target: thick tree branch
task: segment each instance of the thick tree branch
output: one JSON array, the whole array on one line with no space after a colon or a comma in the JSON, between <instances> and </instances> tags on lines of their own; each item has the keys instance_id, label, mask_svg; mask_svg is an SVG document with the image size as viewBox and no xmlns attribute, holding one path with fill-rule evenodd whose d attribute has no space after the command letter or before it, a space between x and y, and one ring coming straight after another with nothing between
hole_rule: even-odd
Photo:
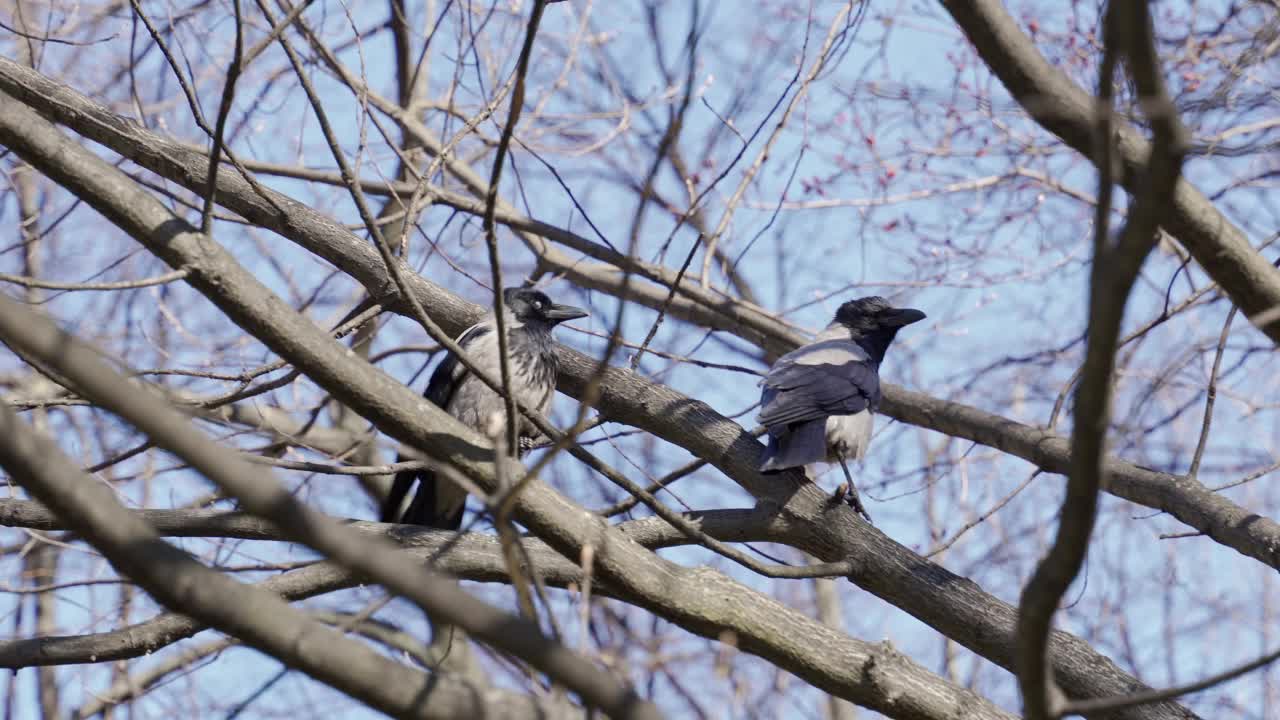
<instances>
[{"instance_id":1,"label":"thick tree branch","mask_svg":"<svg viewBox=\"0 0 1280 720\"><path fill-rule=\"evenodd\" d=\"M395 662L313 620L275 596L237 582L199 563L159 538L142 519L124 510L107 487L85 474L51 442L21 422L9 408L0 405L0 462L18 482L63 518L74 518L69 524L109 559L116 568L139 584L162 604L182 611L382 711L398 717L451 718L459 711L484 714L499 708L511 717L536 717L542 714L531 700L505 692L476 697L470 688L426 675Z\"/></svg>"}]
</instances>

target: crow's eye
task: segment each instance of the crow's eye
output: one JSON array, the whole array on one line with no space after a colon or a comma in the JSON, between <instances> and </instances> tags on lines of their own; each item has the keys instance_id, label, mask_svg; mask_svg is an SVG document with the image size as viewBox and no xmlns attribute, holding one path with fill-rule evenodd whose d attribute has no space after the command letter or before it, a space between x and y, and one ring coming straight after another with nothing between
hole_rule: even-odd
<instances>
[{"instance_id":1,"label":"crow's eye","mask_svg":"<svg viewBox=\"0 0 1280 720\"><path fill-rule=\"evenodd\" d=\"M544 304L539 300L535 300L532 304L535 310L541 310Z\"/></svg>"}]
</instances>

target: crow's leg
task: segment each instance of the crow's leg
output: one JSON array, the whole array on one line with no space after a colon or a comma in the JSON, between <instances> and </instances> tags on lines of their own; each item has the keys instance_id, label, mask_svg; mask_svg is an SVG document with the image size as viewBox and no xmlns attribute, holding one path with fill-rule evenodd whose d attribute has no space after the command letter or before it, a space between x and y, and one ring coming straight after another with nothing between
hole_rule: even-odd
<instances>
[{"instance_id":1,"label":"crow's leg","mask_svg":"<svg viewBox=\"0 0 1280 720\"><path fill-rule=\"evenodd\" d=\"M839 462L846 479L846 483L841 484L837 489L833 499L845 502L868 522L872 523L871 517L865 508L850 473L842 453L839 457Z\"/></svg>"},{"instance_id":2,"label":"crow's leg","mask_svg":"<svg viewBox=\"0 0 1280 720\"><path fill-rule=\"evenodd\" d=\"M541 449L552 446L554 442L540 432L535 435L520 435L517 453L517 457L522 459L529 451Z\"/></svg>"}]
</instances>

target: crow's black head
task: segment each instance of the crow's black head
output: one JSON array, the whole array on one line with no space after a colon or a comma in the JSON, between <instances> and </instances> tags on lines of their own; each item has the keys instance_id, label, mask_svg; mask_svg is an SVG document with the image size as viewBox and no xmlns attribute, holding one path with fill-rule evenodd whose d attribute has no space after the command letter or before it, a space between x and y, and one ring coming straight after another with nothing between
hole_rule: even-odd
<instances>
[{"instance_id":1,"label":"crow's black head","mask_svg":"<svg viewBox=\"0 0 1280 720\"><path fill-rule=\"evenodd\" d=\"M553 326L565 321L589 316L587 312L572 306L555 304L542 292L528 288L508 288L503 291L504 304L520 323Z\"/></svg>"},{"instance_id":2,"label":"crow's black head","mask_svg":"<svg viewBox=\"0 0 1280 720\"><path fill-rule=\"evenodd\" d=\"M926 317L923 312L909 308L894 308L884 298L877 296L870 296L846 302L839 307L833 320L849 330L851 338L858 342L879 362L888 346L902 327L920 321Z\"/></svg>"}]
</instances>

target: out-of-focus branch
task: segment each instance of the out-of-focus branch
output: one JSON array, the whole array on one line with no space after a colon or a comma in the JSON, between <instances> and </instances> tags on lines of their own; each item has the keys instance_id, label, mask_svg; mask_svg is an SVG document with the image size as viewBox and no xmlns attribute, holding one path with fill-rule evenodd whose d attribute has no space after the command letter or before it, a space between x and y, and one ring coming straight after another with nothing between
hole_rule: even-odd
<instances>
[{"instance_id":1,"label":"out-of-focus branch","mask_svg":"<svg viewBox=\"0 0 1280 720\"><path fill-rule=\"evenodd\" d=\"M943 0L943 4L985 62L1019 103L1042 126L1093 161L1094 99L1039 53L1034 43L1019 27L1000 0ZM1162 202L1157 221L1184 245L1250 320L1274 341L1280 343L1280 272L1251 247L1243 232L1228 220L1215 206L1186 180L1179 180ZM1141 194L1144 178L1151 175L1147 162L1156 156L1137 129L1120 123L1116 151L1123 169L1120 183L1136 196Z\"/></svg>"},{"instance_id":2,"label":"out-of-focus branch","mask_svg":"<svg viewBox=\"0 0 1280 720\"><path fill-rule=\"evenodd\" d=\"M47 588L35 593L30 604L34 620L34 629L37 634L49 634L57 627L58 601L56 593L48 588L56 582L61 550L57 545L34 537L30 551L22 556L23 579L34 588ZM23 253L23 274L38 282L42 273L40 231L42 214L38 178L34 168L20 164L11 181L17 197L20 216L19 231ZM46 720L53 720L62 716L57 672L51 668L39 668L36 673L37 695L41 716ZM30 422L37 431L47 432L49 420L48 413L41 410L33 413ZM41 302L43 294L32 284L28 284L24 293L26 302L34 304ZM17 615L21 618L21 603ZM28 61L35 59L28 55Z\"/></svg>"},{"instance_id":3,"label":"out-of-focus branch","mask_svg":"<svg viewBox=\"0 0 1280 720\"><path fill-rule=\"evenodd\" d=\"M206 567L160 539L141 519L125 510L107 488L79 470L52 442L32 430L6 407L0 406L0 462L22 486L62 517L73 519L69 524L123 572L163 604L228 633L327 684L389 714L400 717L431 718L457 717L457 712L490 712L489 701L477 701L470 689L440 681L395 662L309 618L279 598L233 580ZM532 699L504 696L507 700L522 703L517 716L532 717L537 714Z\"/></svg>"},{"instance_id":4,"label":"out-of-focus branch","mask_svg":"<svg viewBox=\"0 0 1280 720\"><path fill-rule=\"evenodd\" d=\"M819 620L830 627L843 631L845 627L838 583L831 579L813 579L812 582L816 615ZM839 698L828 696L826 700L826 711L825 716L827 720L855 720L857 715L856 709L850 704Z\"/></svg>"},{"instance_id":5,"label":"out-of-focus branch","mask_svg":"<svg viewBox=\"0 0 1280 720\"><path fill-rule=\"evenodd\" d=\"M11 668L39 665L102 662L142 656L195 634L206 626L180 614L164 614L133 626L91 635L21 639L0 642L0 667ZM384 537L399 543L410 556L452 576L479 582L508 583L510 579L498 537L479 533L457 533L364 521L349 521L346 526L361 533ZM243 512L188 510L130 510L164 537L221 537L284 542L288 536L267 521ZM365 579L332 563L318 563L265 580L256 586L292 602L358 585ZM787 528L777 522L776 514L755 510L724 510L690 515L706 532L727 542L767 541L785 535ZM548 585L560 587L582 584L581 568L536 538L525 538L526 556ZM26 500L0 499L0 525L45 530L66 529L71 526L39 503ZM656 517L620 523L617 530L647 548L662 548L690 544L686 535ZM596 582L594 592L626 601L630 597Z\"/></svg>"},{"instance_id":6,"label":"out-of-focus branch","mask_svg":"<svg viewBox=\"0 0 1280 720\"><path fill-rule=\"evenodd\" d=\"M56 545L38 542L23 559L23 571L26 580L35 588L52 585L56 581L60 550ZM42 667L37 672L38 699L42 717L46 720L53 720L62 716L56 671ZM50 634L57 625L57 597L52 590L46 589L34 595L31 606L34 610L35 632L39 634Z\"/></svg>"},{"instance_id":7,"label":"out-of-focus branch","mask_svg":"<svg viewBox=\"0 0 1280 720\"><path fill-rule=\"evenodd\" d=\"M1068 483L1054 542L1021 594L1018 623L1017 674L1027 720L1049 720L1059 715L1065 702L1055 681L1048 656L1050 628L1059 603L1083 565L1097 513L1099 490L1104 478L1106 433L1110 425L1114 365L1124 310L1141 266L1155 243L1160 216L1179 179L1188 136L1164 87L1157 59L1149 10L1146 2L1110 2L1104 24L1105 53L1100 81L1104 103L1097 111L1103 115L1098 141L1107 145L1101 152L1098 218L1108 213L1113 178L1110 171L1111 115L1110 88L1117 59L1123 58L1138 90L1140 106L1152 123L1153 140L1144 178L1138 183L1125 225L1113 243L1104 221L1096 223L1095 253L1091 267L1088 336L1082 379L1076 390Z\"/></svg>"}]
</instances>

